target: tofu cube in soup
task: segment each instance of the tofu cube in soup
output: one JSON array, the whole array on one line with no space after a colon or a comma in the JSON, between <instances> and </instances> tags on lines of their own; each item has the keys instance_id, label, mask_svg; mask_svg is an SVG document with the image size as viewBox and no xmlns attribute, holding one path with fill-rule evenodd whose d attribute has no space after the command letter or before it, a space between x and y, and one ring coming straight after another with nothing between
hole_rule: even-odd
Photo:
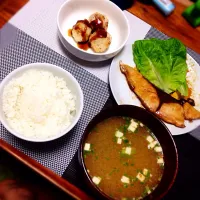
<instances>
[{"instance_id":1,"label":"tofu cube in soup","mask_svg":"<svg viewBox=\"0 0 200 200\"><path fill-rule=\"evenodd\" d=\"M117 144L122 144L122 139L120 138L117 139Z\"/></svg>"},{"instance_id":2,"label":"tofu cube in soup","mask_svg":"<svg viewBox=\"0 0 200 200\"><path fill-rule=\"evenodd\" d=\"M91 151L91 144L89 143L85 143L84 148L85 151Z\"/></svg>"},{"instance_id":3,"label":"tofu cube in soup","mask_svg":"<svg viewBox=\"0 0 200 200\"><path fill-rule=\"evenodd\" d=\"M97 185L99 185L100 181L101 183L101 178L99 177L94 176L92 179L93 182Z\"/></svg>"},{"instance_id":4,"label":"tofu cube in soup","mask_svg":"<svg viewBox=\"0 0 200 200\"><path fill-rule=\"evenodd\" d=\"M125 153L129 155L131 155L132 149L131 147L126 147L125 149Z\"/></svg>"},{"instance_id":5,"label":"tofu cube in soup","mask_svg":"<svg viewBox=\"0 0 200 200\"><path fill-rule=\"evenodd\" d=\"M120 131L118 129L115 134L116 137L119 138L123 137L124 134Z\"/></svg>"},{"instance_id":6,"label":"tofu cube in soup","mask_svg":"<svg viewBox=\"0 0 200 200\"><path fill-rule=\"evenodd\" d=\"M129 184L130 182L130 178L125 176L122 176L121 181L122 183L126 183Z\"/></svg>"},{"instance_id":7,"label":"tofu cube in soup","mask_svg":"<svg viewBox=\"0 0 200 200\"><path fill-rule=\"evenodd\" d=\"M121 153L125 155L131 155L132 151L132 149L129 145L129 147L124 147L122 148L122 152Z\"/></svg>"},{"instance_id":8,"label":"tofu cube in soup","mask_svg":"<svg viewBox=\"0 0 200 200\"><path fill-rule=\"evenodd\" d=\"M162 148L159 146L157 146L153 149L157 152L162 152Z\"/></svg>"},{"instance_id":9,"label":"tofu cube in soup","mask_svg":"<svg viewBox=\"0 0 200 200\"><path fill-rule=\"evenodd\" d=\"M132 119L130 124L128 128L129 131L134 132L135 132L136 128L137 130L138 125L139 124Z\"/></svg>"},{"instance_id":10,"label":"tofu cube in soup","mask_svg":"<svg viewBox=\"0 0 200 200\"><path fill-rule=\"evenodd\" d=\"M157 157L157 163L160 164L164 164L164 159L159 157L158 159Z\"/></svg>"},{"instance_id":11,"label":"tofu cube in soup","mask_svg":"<svg viewBox=\"0 0 200 200\"><path fill-rule=\"evenodd\" d=\"M145 178L145 176L141 173L139 172L136 177L140 182L144 182Z\"/></svg>"},{"instance_id":12,"label":"tofu cube in soup","mask_svg":"<svg viewBox=\"0 0 200 200\"><path fill-rule=\"evenodd\" d=\"M152 149L159 143L156 141L151 142L148 146L148 149Z\"/></svg>"},{"instance_id":13,"label":"tofu cube in soup","mask_svg":"<svg viewBox=\"0 0 200 200\"><path fill-rule=\"evenodd\" d=\"M154 141L153 137L149 135L149 136L146 137L146 140L150 143L152 143Z\"/></svg>"}]
</instances>

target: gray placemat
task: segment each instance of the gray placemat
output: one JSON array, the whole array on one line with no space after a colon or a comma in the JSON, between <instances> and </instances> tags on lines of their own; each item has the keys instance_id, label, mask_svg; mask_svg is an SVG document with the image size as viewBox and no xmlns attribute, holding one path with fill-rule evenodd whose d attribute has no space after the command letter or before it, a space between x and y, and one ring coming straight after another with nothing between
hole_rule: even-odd
<instances>
[{"instance_id":1,"label":"gray placemat","mask_svg":"<svg viewBox=\"0 0 200 200\"><path fill-rule=\"evenodd\" d=\"M52 170L59 175L62 175L77 150L83 132L90 119L100 111L109 97L109 92L108 85L104 82L80 67L72 61L60 55L15 27L8 24L0 31L0 68L1 66L0 77L1 81L11 71L27 63L44 62L54 64L63 68L71 73L79 82L84 94L84 107L82 115L78 123L72 131L60 139L46 143L32 143L24 141L13 136L1 125L0 128L0 137L7 142L18 149L48 168ZM11 31L13 34L9 35Z\"/></svg>"}]
</instances>

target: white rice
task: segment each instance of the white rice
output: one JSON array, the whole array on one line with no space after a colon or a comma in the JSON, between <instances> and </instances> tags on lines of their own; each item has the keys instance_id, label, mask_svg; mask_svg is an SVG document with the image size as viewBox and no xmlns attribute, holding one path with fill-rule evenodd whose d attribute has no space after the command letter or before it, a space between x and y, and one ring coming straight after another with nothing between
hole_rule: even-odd
<instances>
[{"instance_id":1,"label":"white rice","mask_svg":"<svg viewBox=\"0 0 200 200\"><path fill-rule=\"evenodd\" d=\"M7 120L12 129L26 137L30 138L43 139L49 138L61 132L70 125L74 115L75 111L75 96L71 92L67 86L65 81L61 78L54 76L51 72L40 70L28 70L19 77L11 80L5 87L3 93L3 110L5 114Z\"/></svg>"},{"instance_id":2,"label":"white rice","mask_svg":"<svg viewBox=\"0 0 200 200\"><path fill-rule=\"evenodd\" d=\"M200 111L200 90L198 88L197 80L198 82L200 79L200 77L197 76L197 73L195 67L196 63L194 61L191 57L187 55L187 59L186 61L188 68L188 70L186 78L188 85L188 86L191 90L191 95L190 99L191 97L195 102L195 108Z\"/></svg>"}]
</instances>

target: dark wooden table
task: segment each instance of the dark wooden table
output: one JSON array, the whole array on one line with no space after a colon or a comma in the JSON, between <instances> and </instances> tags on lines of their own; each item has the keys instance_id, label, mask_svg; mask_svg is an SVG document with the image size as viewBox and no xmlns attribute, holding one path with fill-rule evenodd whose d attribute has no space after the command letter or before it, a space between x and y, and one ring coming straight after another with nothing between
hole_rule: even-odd
<instances>
[{"instance_id":1,"label":"dark wooden table","mask_svg":"<svg viewBox=\"0 0 200 200\"><path fill-rule=\"evenodd\" d=\"M200 53L200 43L199 45L200 37L200 27L196 28L194 28L182 17L182 13L186 7L192 4L192 2L188 0L172 0L176 6L176 8L174 11L170 16L166 17L158 10L153 5L149 4L149 5L141 3L140 1L135 1L133 5L128 11L159 30L169 36L172 37L180 39L186 46L192 49L198 53Z\"/></svg>"},{"instance_id":2,"label":"dark wooden table","mask_svg":"<svg viewBox=\"0 0 200 200\"><path fill-rule=\"evenodd\" d=\"M14 14L28 2L28 0L0 0L0 29Z\"/></svg>"}]
</instances>

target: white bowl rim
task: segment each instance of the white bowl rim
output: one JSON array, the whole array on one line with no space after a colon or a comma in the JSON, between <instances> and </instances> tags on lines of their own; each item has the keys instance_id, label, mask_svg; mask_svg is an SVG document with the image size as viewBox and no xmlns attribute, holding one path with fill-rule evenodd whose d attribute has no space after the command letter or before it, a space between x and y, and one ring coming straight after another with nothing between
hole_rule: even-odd
<instances>
[{"instance_id":1,"label":"white bowl rim","mask_svg":"<svg viewBox=\"0 0 200 200\"><path fill-rule=\"evenodd\" d=\"M57 26L59 30L59 31L65 40L73 47L79 50L84 53L91 55L98 55L96 56L100 55L100 56L112 54L121 50L127 42L130 34L130 27L129 22L126 16L122 10L115 4L109 0L103 0L101 1L106 1L110 4L112 5L123 15L126 22L127 28L127 35L124 41L117 49L112 51L113 52L105 52L101 53L89 52L83 50L74 45L70 44L68 40L66 39L61 30L59 20L60 13L64 6L70 2L74 1L72 0L68 0L64 2L61 6L58 12L57 17Z\"/></svg>"},{"instance_id":2,"label":"white bowl rim","mask_svg":"<svg viewBox=\"0 0 200 200\"><path fill-rule=\"evenodd\" d=\"M72 74L62 68L52 64L48 63L42 63L39 62L35 63L30 63L19 67L11 72L1 81L0 86L0 91L4 91L3 90L5 86L5 83L15 77L14 76L14 75L22 71L34 68L49 67L55 68L56 70L61 71L71 78L74 82L78 89L78 91L80 95L80 108L77 112L77 115L73 122L65 129L57 135L51 136L53 137L42 139L38 138L30 138L26 137L14 130L10 128L7 124L6 120L5 120L0 116L0 121L2 124L10 133L19 138L30 142L46 142L54 140L59 138L67 134L77 123L81 116L83 109L83 105L84 99L83 92L78 82Z\"/></svg>"}]
</instances>

